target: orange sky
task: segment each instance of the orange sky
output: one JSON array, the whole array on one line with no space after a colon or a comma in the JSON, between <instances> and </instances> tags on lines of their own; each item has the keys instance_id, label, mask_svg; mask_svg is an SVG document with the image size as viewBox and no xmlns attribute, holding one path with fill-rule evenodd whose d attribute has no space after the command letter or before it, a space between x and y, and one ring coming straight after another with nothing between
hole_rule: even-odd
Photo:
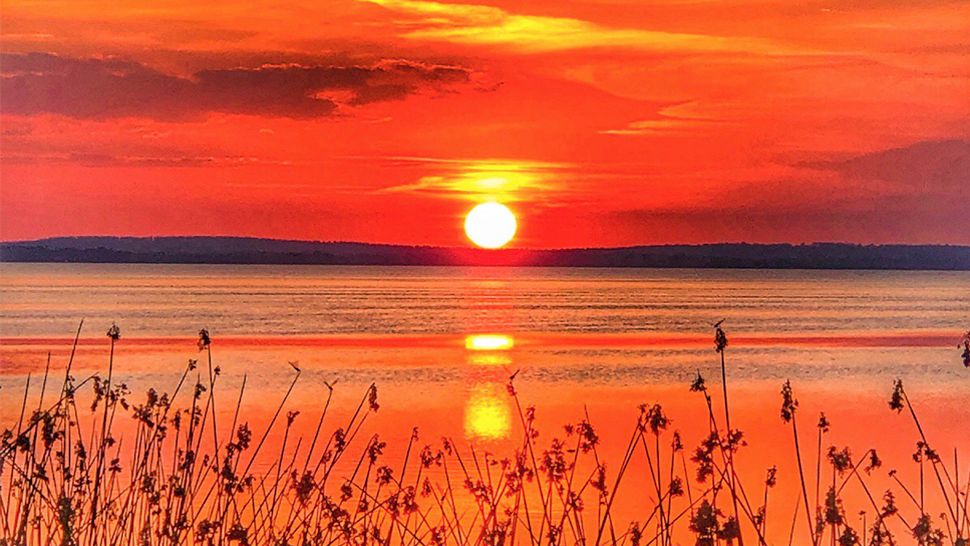
<instances>
[{"instance_id":1,"label":"orange sky","mask_svg":"<svg viewBox=\"0 0 970 546\"><path fill-rule=\"evenodd\" d=\"M15 240L60 235L234 235L465 246L460 217L478 201L497 198L519 214L519 247L606 246L645 243L732 241L970 242L970 3L918 0L815 1L761 0L583 0L471 0L463 3L416 0L326 1L5 1L2 8L0 239Z\"/></svg>"}]
</instances>

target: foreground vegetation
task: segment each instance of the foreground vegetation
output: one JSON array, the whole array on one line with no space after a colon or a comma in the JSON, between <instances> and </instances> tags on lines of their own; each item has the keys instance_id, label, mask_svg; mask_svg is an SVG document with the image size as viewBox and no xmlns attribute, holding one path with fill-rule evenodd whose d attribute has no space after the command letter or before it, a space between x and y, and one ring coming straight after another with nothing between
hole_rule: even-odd
<instances>
[{"instance_id":1,"label":"foreground vegetation","mask_svg":"<svg viewBox=\"0 0 970 546\"><path fill-rule=\"evenodd\" d=\"M770 495L780 476L774 466L758 476L742 476L735 465L746 445L743 433L731 421L726 334L717 324L713 341L721 366L720 392L710 387L699 373L690 386L707 418L708 433L699 446L688 449L659 404L642 406L621 460L605 462L596 429L586 416L546 442L535 427L535 409L521 404L512 375L507 385L523 435L516 449L502 458L445 440L435 445L422 445L415 429L397 468L383 463L384 441L363 431L368 417L379 410L377 387L371 385L348 420L333 423L331 385L308 438L290 434L299 413L283 411L302 371L293 364L293 378L266 426L254 431L239 413L247 382L233 401L218 400L214 393L221 369L213 363L209 333L202 329L198 339L203 362L190 361L170 394L151 390L136 399L114 376L114 350L121 332L112 326L106 376L72 377L73 350L59 388L47 365L36 404L26 396L34 379L28 377L19 419L3 432L0 448L0 545L224 545L405 544L409 545L594 544L656 545L779 544L777 536L768 536L769 521L781 520L789 544L834 545L967 545L970 528L967 493L970 477L960 480L957 452L948 463L931 442L901 381L894 382L888 409L909 416L917 444L911 463L918 466L920 480L909 485L886 469L874 449L854 453L847 447L823 447L831 425L825 415L803 417L791 383L781 385L780 417L791 430L790 455L799 497L793 514ZM621 521L617 507L634 480L650 499L637 508L634 521ZM874 489L872 477L886 472L894 485L886 491ZM217 419L217 404L235 408L228 424ZM970 366L970 332L960 343L964 366ZM847 507L850 489L864 505ZM91 405L78 402L81 391L90 391ZM632 476L634 468L646 468L646 476Z\"/></svg>"}]
</instances>

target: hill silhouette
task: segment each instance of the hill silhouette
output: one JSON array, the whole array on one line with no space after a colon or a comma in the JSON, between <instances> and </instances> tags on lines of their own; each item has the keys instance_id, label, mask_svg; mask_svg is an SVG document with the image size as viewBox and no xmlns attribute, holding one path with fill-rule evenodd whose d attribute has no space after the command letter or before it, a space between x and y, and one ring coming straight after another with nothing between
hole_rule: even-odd
<instances>
[{"instance_id":1,"label":"hill silhouette","mask_svg":"<svg viewBox=\"0 0 970 546\"><path fill-rule=\"evenodd\" d=\"M509 249L499 250L338 242L325 242L233 237L61 237L30 241L0 243L0 262L159 263L204 264L316 264L339 265L504 265L582 267L839 269L970 270L970 246L944 245L864 245L840 243L776 244L722 243L717 244L640 246L613 248L582 248L547 250Z\"/></svg>"}]
</instances>

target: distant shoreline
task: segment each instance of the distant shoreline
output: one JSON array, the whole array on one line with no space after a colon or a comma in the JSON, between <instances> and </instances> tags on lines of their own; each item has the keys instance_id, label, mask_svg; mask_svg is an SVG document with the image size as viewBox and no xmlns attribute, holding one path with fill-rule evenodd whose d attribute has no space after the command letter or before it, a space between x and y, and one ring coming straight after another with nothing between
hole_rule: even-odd
<instances>
[{"instance_id":1,"label":"distant shoreline","mask_svg":"<svg viewBox=\"0 0 970 546\"><path fill-rule=\"evenodd\" d=\"M244 265L495 266L653 268L858 270L917 270L970 271L970 245L866 245L842 243L774 244L727 243L688 245L658 245L612 248L587 248L544 250L507 249L493 251L467 248L429 247L359 243L298 241L237 237L64 237L29 241L0 243L0 263L94 263Z\"/></svg>"},{"instance_id":2,"label":"distant shoreline","mask_svg":"<svg viewBox=\"0 0 970 546\"><path fill-rule=\"evenodd\" d=\"M810 267L760 266L756 267L734 266L652 266L626 265L555 265L533 264L483 264L465 263L443 264L385 263L380 264L362 263L285 263L213 262L132 261L18 260L0 259L0 267L4 264L17 265L114 265L201 266L225 266L270 267L289 266L306 267L387 268L482 268L486 269L523 268L546 269L577 269L656 270L706 270L747 271L866 272L970 272L970 267L935 267Z\"/></svg>"}]
</instances>

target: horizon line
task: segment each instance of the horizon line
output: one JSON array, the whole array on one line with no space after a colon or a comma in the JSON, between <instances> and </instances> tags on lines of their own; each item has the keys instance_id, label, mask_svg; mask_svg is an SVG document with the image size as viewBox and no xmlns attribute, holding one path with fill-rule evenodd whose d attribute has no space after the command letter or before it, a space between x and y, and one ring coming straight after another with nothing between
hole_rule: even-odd
<instances>
[{"instance_id":1,"label":"horizon line","mask_svg":"<svg viewBox=\"0 0 970 546\"><path fill-rule=\"evenodd\" d=\"M614 246L562 247L526 247L510 246L494 249L480 248L470 244L468 246L413 243L398 243L348 240L301 239L293 238L247 235L117 235L100 234L98 235L56 235L32 239L0 239L0 245L21 245L67 239L113 239L126 240L179 239L226 239L315 244L384 246L389 247L472 251L487 253L518 252L544 252L590 250L617 250L641 248L684 247L697 247L730 245L737 246L821 246L825 245L863 247L937 247L970 248L970 243L937 242L927 243L901 242L806 241L775 241L771 242L727 240L722 241L646 243Z\"/></svg>"}]
</instances>

